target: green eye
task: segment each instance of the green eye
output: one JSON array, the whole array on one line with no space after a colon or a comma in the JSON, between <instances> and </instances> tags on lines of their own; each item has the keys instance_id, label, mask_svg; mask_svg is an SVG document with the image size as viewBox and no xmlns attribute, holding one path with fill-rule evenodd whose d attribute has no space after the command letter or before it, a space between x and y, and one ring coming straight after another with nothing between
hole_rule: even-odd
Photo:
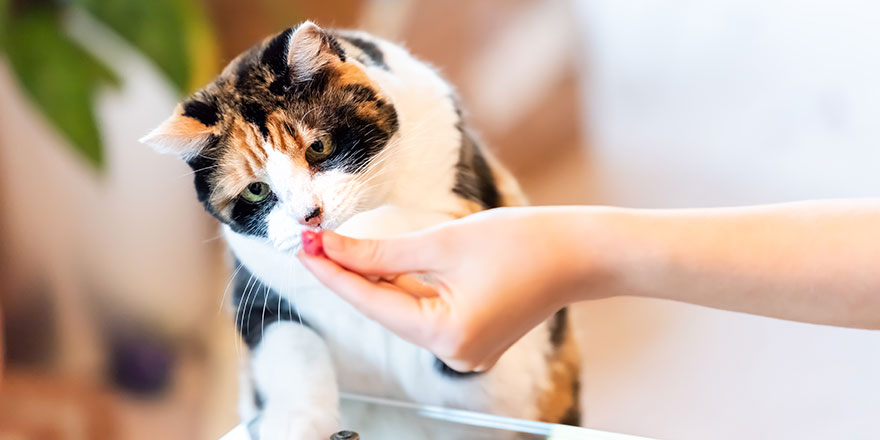
<instances>
[{"instance_id":1,"label":"green eye","mask_svg":"<svg viewBox=\"0 0 880 440\"><path fill-rule=\"evenodd\" d=\"M258 203L263 201L271 194L271 190L267 184L262 182L255 182L248 185L240 194L241 197L247 201L253 203Z\"/></svg>"},{"instance_id":2,"label":"green eye","mask_svg":"<svg viewBox=\"0 0 880 440\"><path fill-rule=\"evenodd\" d=\"M333 153L333 145L329 135L324 135L311 143L306 151L306 158L309 163L317 163L326 159Z\"/></svg>"}]
</instances>

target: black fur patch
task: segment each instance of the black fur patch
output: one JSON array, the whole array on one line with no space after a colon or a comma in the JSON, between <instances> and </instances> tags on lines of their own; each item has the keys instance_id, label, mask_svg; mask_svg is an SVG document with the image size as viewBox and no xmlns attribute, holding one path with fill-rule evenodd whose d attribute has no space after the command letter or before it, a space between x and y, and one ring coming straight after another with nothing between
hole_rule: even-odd
<instances>
[{"instance_id":1,"label":"black fur patch","mask_svg":"<svg viewBox=\"0 0 880 440\"><path fill-rule=\"evenodd\" d=\"M210 195L211 189L210 180L214 174L213 170L216 165L216 160L210 157L202 155L198 155L187 162L193 171L194 182L197 198L200 202L205 203Z\"/></svg>"},{"instance_id":2,"label":"black fur patch","mask_svg":"<svg viewBox=\"0 0 880 440\"><path fill-rule=\"evenodd\" d=\"M338 123L332 125L330 133L336 149L330 158L314 166L316 170L322 171L330 169L340 169L346 172L353 173L361 171L371 158L380 152L397 129L396 113L392 115L391 123L393 131L385 131L376 122L364 120L357 115L354 108L344 106L337 111L336 118Z\"/></svg>"},{"instance_id":3,"label":"black fur patch","mask_svg":"<svg viewBox=\"0 0 880 440\"><path fill-rule=\"evenodd\" d=\"M212 135L207 146L198 155L187 161L187 164L193 169L193 180L197 198L211 215L222 221L211 205L208 200L212 191L212 187L215 174L218 172L217 165L220 153L219 138Z\"/></svg>"},{"instance_id":4,"label":"black fur patch","mask_svg":"<svg viewBox=\"0 0 880 440\"><path fill-rule=\"evenodd\" d=\"M559 424L574 426L581 426L581 418L580 405L576 404L570 407L559 422ZM574 395L577 396L577 394Z\"/></svg>"},{"instance_id":5,"label":"black fur patch","mask_svg":"<svg viewBox=\"0 0 880 440\"><path fill-rule=\"evenodd\" d=\"M264 200L258 203L254 203L240 198L234 201L230 216L230 226L235 232L248 235L267 237L267 226L266 217L278 201L277 196L273 192Z\"/></svg>"},{"instance_id":6,"label":"black fur patch","mask_svg":"<svg viewBox=\"0 0 880 440\"><path fill-rule=\"evenodd\" d=\"M272 94L277 96L284 95L290 88L291 81L289 75L283 75L278 77L269 85L268 89Z\"/></svg>"},{"instance_id":7,"label":"black fur patch","mask_svg":"<svg viewBox=\"0 0 880 440\"><path fill-rule=\"evenodd\" d=\"M331 67L325 67L320 69L304 80L296 81L292 84L288 99L299 100L305 100L314 99L325 92L335 72Z\"/></svg>"},{"instance_id":8,"label":"black fur patch","mask_svg":"<svg viewBox=\"0 0 880 440\"><path fill-rule=\"evenodd\" d=\"M579 401L580 399L580 381L576 380L572 385L572 394L574 397L574 404L568 409L559 422L561 424L576 426L581 426L581 414Z\"/></svg>"},{"instance_id":9,"label":"black fur patch","mask_svg":"<svg viewBox=\"0 0 880 440\"><path fill-rule=\"evenodd\" d=\"M375 43L353 36L338 36L343 40L360 49L366 57L366 60L361 60L362 62L366 61L370 64L375 65L385 70L389 70L389 66L385 63L384 54Z\"/></svg>"},{"instance_id":10,"label":"black fur patch","mask_svg":"<svg viewBox=\"0 0 880 440\"><path fill-rule=\"evenodd\" d=\"M289 44L291 36L295 28L288 28L270 41L266 46L262 53L261 60L262 64L266 65L275 76L285 76L289 74L288 61Z\"/></svg>"},{"instance_id":11,"label":"black fur patch","mask_svg":"<svg viewBox=\"0 0 880 440\"><path fill-rule=\"evenodd\" d=\"M210 127L215 125L219 121L220 115L216 104L211 102L207 102L200 100L195 99L186 101L183 105L184 111L183 116L194 118L206 126Z\"/></svg>"},{"instance_id":12,"label":"black fur patch","mask_svg":"<svg viewBox=\"0 0 880 440\"><path fill-rule=\"evenodd\" d=\"M568 330L568 308L562 308L554 314L549 323L550 341L553 346L558 348L564 343Z\"/></svg>"},{"instance_id":13,"label":"black fur patch","mask_svg":"<svg viewBox=\"0 0 880 440\"><path fill-rule=\"evenodd\" d=\"M254 401L254 405L258 410L262 410L264 408L265 404L265 400L262 395L257 389L256 391L256 387L254 384L253 389L254 387L253 395Z\"/></svg>"},{"instance_id":14,"label":"black fur patch","mask_svg":"<svg viewBox=\"0 0 880 440\"><path fill-rule=\"evenodd\" d=\"M435 358L434 366L439 372L445 376L458 379L472 377L482 374L479 372L460 372L453 369L447 365L441 360L439 358Z\"/></svg>"},{"instance_id":15,"label":"black fur patch","mask_svg":"<svg viewBox=\"0 0 880 440\"><path fill-rule=\"evenodd\" d=\"M246 101L241 103L240 110L242 115L246 121L257 126L264 137L269 137L269 132L266 124L267 116L265 110L261 104L253 101Z\"/></svg>"},{"instance_id":16,"label":"black fur patch","mask_svg":"<svg viewBox=\"0 0 880 440\"><path fill-rule=\"evenodd\" d=\"M342 63L346 61L346 55L340 44L336 38L329 34L323 31L322 35L324 42L330 49L339 59Z\"/></svg>"},{"instance_id":17,"label":"black fur patch","mask_svg":"<svg viewBox=\"0 0 880 440\"><path fill-rule=\"evenodd\" d=\"M467 130L463 126L463 122L458 122L457 127L461 135L461 143L458 162L456 166L456 181L452 191L463 198L479 203L483 208L488 209L499 207L501 203L501 198L494 181L494 177L490 168L482 154L479 146Z\"/></svg>"},{"instance_id":18,"label":"black fur patch","mask_svg":"<svg viewBox=\"0 0 880 440\"><path fill-rule=\"evenodd\" d=\"M249 348L253 349L262 339L264 330L274 323L280 321L290 321L299 323L307 326L301 319L293 306L276 292L264 284L236 261L238 267L240 267L234 278L233 302L236 313L234 318L236 327Z\"/></svg>"},{"instance_id":19,"label":"black fur patch","mask_svg":"<svg viewBox=\"0 0 880 440\"><path fill-rule=\"evenodd\" d=\"M344 92L352 94L356 103L380 101L380 106L385 104L383 102L378 100L377 96L374 90L361 84L348 84L343 89Z\"/></svg>"}]
</instances>

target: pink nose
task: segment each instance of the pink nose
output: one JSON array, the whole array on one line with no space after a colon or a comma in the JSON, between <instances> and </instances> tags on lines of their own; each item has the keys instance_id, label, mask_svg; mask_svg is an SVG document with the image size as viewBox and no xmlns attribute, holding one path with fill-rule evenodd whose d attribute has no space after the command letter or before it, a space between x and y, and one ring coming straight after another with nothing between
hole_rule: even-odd
<instances>
[{"instance_id":1,"label":"pink nose","mask_svg":"<svg viewBox=\"0 0 880 440\"><path fill-rule=\"evenodd\" d=\"M316 207L308 214L303 218L300 219L299 222L303 226L316 227L320 226L322 219L322 211L320 207Z\"/></svg>"}]
</instances>

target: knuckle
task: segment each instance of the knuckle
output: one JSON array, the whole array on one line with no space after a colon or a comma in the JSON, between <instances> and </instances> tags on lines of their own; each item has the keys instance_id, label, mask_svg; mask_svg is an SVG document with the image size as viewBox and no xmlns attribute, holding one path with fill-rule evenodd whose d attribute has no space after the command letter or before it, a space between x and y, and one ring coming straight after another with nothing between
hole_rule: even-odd
<instances>
[{"instance_id":1,"label":"knuckle","mask_svg":"<svg viewBox=\"0 0 880 440\"><path fill-rule=\"evenodd\" d=\"M466 359L470 342L467 334L460 330L450 330L444 336L442 342L443 351L452 358L461 359Z\"/></svg>"},{"instance_id":2,"label":"knuckle","mask_svg":"<svg viewBox=\"0 0 880 440\"><path fill-rule=\"evenodd\" d=\"M479 365L475 361L467 359L460 359L456 361L456 365L455 370L462 372L474 372L478 371Z\"/></svg>"},{"instance_id":3,"label":"knuckle","mask_svg":"<svg viewBox=\"0 0 880 440\"><path fill-rule=\"evenodd\" d=\"M420 327L421 339L427 343L432 352L439 355L445 355L450 353L449 350L450 347L447 341L449 330L443 323L435 319L427 318Z\"/></svg>"}]
</instances>

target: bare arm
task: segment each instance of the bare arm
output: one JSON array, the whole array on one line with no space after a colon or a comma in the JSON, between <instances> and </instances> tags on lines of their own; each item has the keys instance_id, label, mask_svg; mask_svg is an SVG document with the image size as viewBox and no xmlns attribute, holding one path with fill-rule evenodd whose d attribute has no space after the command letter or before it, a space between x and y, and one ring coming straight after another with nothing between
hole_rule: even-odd
<instances>
[{"instance_id":1,"label":"bare arm","mask_svg":"<svg viewBox=\"0 0 880 440\"><path fill-rule=\"evenodd\" d=\"M301 255L303 262L324 283L369 316L409 340L428 348L454 368L462 370L488 368L518 338L565 304L621 294L669 299L723 309L814 323L880 329L880 199L806 202L739 208L676 210L643 210L597 207L516 208L493 210L415 234L388 240L353 240L328 232L323 239L327 258ZM430 275L436 282L428 285L407 274L415 272Z\"/></svg>"},{"instance_id":2,"label":"bare arm","mask_svg":"<svg viewBox=\"0 0 880 440\"><path fill-rule=\"evenodd\" d=\"M613 210L605 214L606 218L582 229L582 240L602 243L586 255L594 261L601 259L596 250L609 257L608 266L615 275L614 293L670 299L722 309L813 323L876 329L880 328L880 203L874 199L806 202L739 208L647 211L641 210Z\"/></svg>"}]
</instances>

